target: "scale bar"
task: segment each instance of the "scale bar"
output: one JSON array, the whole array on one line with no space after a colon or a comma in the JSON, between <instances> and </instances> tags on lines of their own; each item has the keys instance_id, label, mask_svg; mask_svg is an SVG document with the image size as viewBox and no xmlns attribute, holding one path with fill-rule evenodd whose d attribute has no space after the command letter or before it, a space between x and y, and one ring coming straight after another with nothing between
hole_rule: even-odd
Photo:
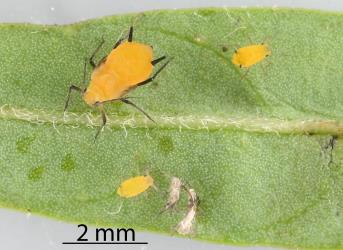
<instances>
[{"instance_id":1,"label":"scale bar","mask_svg":"<svg viewBox=\"0 0 343 250\"><path fill-rule=\"evenodd\" d=\"M62 242L62 244L90 244L94 245L98 244L100 245L105 244L122 245L146 245L149 243L147 242Z\"/></svg>"}]
</instances>

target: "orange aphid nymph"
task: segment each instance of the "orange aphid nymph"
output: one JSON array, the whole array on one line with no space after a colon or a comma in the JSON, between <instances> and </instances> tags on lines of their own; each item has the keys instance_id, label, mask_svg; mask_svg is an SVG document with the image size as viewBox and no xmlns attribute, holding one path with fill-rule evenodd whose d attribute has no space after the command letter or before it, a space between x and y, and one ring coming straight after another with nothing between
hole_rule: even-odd
<instances>
[{"instance_id":1,"label":"orange aphid nymph","mask_svg":"<svg viewBox=\"0 0 343 250\"><path fill-rule=\"evenodd\" d=\"M153 50L151 46L144 44L132 41L133 35L133 29L131 26L130 29L127 41L122 38L115 44L111 52L98 63L94 63L94 57L104 43L104 41L98 46L90 58L89 62L93 68L89 85L87 88L83 89L74 85L70 85L64 111L68 107L71 91L74 90L81 92L84 101L89 105L98 107L102 115L102 125L98 131L95 138L98 136L101 130L105 125L107 119L103 104L108 102L121 101L134 107L140 111L153 121L150 116L125 96L128 92L139 86L144 85L154 80L157 75L166 67L169 61L164 64L156 71L154 75L150 77L153 71L153 66L167 57L163 56L153 61ZM84 82L85 80L85 73L84 75ZM85 70L86 68L86 60L85 65Z\"/></svg>"}]
</instances>

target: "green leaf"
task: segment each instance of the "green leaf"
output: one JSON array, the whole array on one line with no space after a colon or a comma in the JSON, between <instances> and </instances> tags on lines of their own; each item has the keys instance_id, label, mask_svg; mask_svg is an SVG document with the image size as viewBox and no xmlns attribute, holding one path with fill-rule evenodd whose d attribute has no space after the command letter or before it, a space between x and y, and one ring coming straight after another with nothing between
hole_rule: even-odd
<instances>
[{"instance_id":1,"label":"green leaf","mask_svg":"<svg viewBox=\"0 0 343 250\"><path fill-rule=\"evenodd\" d=\"M274 9L201 9L194 10L147 12L136 21L134 40L153 45L155 57L166 55L173 60L154 83L134 90L130 95L142 97L134 101L156 120L156 125L131 107L117 103L107 105L109 123L95 143L93 139L100 120L97 110L87 106L77 94L73 95L69 112L63 115L63 108L69 84L81 85L84 59L99 45L102 35L106 42L97 59L105 56L122 33L126 31L137 15L110 17L64 26L43 26L24 24L0 24L0 180L0 205L66 220L101 226L132 227L139 230L176 234L173 229L186 213L187 197L183 193L177 212L159 214L166 201L170 176L177 176L197 191L201 201L192 238L230 244L258 244L290 247L339 249L343 247L343 144L341 140L343 107L343 69L343 16L339 14L300 10ZM231 57L235 47L251 44L250 39L254 43L267 42L273 54L262 62L252 67L244 78L245 71L232 65ZM136 198L124 199L117 196L116 190L122 181L135 175L143 174L147 169L155 181L158 191L150 190ZM222 52L222 45L228 46L229 52Z\"/></svg>"}]
</instances>

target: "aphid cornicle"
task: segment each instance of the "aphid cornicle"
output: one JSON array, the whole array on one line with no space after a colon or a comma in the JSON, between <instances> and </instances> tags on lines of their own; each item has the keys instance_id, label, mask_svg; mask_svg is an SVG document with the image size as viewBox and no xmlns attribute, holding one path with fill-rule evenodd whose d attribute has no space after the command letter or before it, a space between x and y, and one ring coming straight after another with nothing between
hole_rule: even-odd
<instances>
[{"instance_id":1,"label":"aphid cornicle","mask_svg":"<svg viewBox=\"0 0 343 250\"><path fill-rule=\"evenodd\" d=\"M151 120L154 121L147 113L132 102L126 94L137 87L142 86L153 81L156 77L167 65L169 61L165 63L150 77L153 70L153 66L165 59L165 56L153 60L153 50L151 46L132 41L133 37L133 27L130 27L127 41L123 38L119 39L114 46L111 52L97 63L94 62L94 57L100 49L104 42L104 39L90 57L89 62L93 69L91 76L91 80L88 87L84 89L74 85L70 86L64 109L64 112L68 107L71 91L77 91L81 93L84 101L89 105L98 107L101 113L102 119L102 123L95 137L96 138L106 123L107 117L104 108L104 104L109 102L120 101L136 108ZM84 65L84 72L83 81L85 81L87 59Z\"/></svg>"},{"instance_id":2,"label":"aphid cornicle","mask_svg":"<svg viewBox=\"0 0 343 250\"><path fill-rule=\"evenodd\" d=\"M152 186L154 186L154 182L153 178L149 175L145 175L143 176L138 176L130 178L122 182L120 186L117 190L117 194L122 197L126 198L130 198L138 195L142 193Z\"/></svg>"},{"instance_id":3,"label":"aphid cornicle","mask_svg":"<svg viewBox=\"0 0 343 250\"><path fill-rule=\"evenodd\" d=\"M271 52L267 45L263 43L259 44L251 45L244 47L242 47L236 50L235 51L232 58L232 63L237 66L241 68L245 68L249 69L252 66L263 60L270 55L271 55Z\"/></svg>"}]
</instances>

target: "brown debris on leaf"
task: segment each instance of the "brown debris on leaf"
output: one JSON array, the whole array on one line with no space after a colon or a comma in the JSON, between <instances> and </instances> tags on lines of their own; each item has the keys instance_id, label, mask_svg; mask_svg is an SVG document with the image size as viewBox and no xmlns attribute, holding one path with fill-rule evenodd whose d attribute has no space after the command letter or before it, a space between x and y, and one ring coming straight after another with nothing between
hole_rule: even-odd
<instances>
[{"instance_id":1,"label":"brown debris on leaf","mask_svg":"<svg viewBox=\"0 0 343 250\"><path fill-rule=\"evenodd\" d=\"M170 209L173 209L179 200L180 198L180 193L182 185L182 183L180 179L176 177L172 177L171 180L169 191L169 195L168 200L166 204L164 209L160 212L162 213Z\"/></svg>"},{"instance_id":2,"label":"brown debris on leaf","mask_svg":"<svg viewBox=\"0 0 343 250\"><path fill-rule=\"evenodd\" d=\"M192 233L193 233L193 228L195 223L195 219L197 211L198 202L199 202L197 195L194 189L189 189L187 190L188 194L188 208L187 213L184 218L180 221L176 227L176 230L179 234L184 235L188 235Z\"/></svg>"}]
</instances>

